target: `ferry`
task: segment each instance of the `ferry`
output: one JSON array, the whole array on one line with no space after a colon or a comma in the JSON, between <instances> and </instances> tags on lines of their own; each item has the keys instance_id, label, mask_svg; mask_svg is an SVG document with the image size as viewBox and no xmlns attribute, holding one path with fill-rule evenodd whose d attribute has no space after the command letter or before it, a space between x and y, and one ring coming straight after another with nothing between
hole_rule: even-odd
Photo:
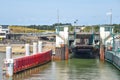
<instances>
[{"instance_id":1,"label":"ferry","mask_svg":"<svg viewBox=\"0 0 120 80\"><path fill-rule=\"evenodd\" d=\"M72 56L76 58L97 58L95 57L99 56L99 42L98 38L96 40L96 35L98 37L99 35L99 33L96 33L92 34L94 33L84 32L78 32L80 33L76 33L74 41L71 45L71 48Z\"/></svg>"}]
</instances>

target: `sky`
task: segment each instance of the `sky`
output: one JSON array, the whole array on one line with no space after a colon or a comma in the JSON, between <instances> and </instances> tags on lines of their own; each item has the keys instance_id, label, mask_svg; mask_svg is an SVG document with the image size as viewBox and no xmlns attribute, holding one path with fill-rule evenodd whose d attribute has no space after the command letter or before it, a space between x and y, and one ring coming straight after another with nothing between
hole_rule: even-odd
<instances>
[{"instance_id":1,"label":"sky","mask_svg":"<svg viewBox=\"0 0 120 80\"><path fill-rule=\"evenodd\" d=\"M0 0L0 24L3 25L52 25L50 24L58 23L58 14L59 16L59 22L64 23L69 23L74 24L74 21L78 20L76 23L76 25L88 25L105 24L109 24L110 22L110 15L106 15L112 8L112 23L119 24L120 24L120 0Z\"/></svg>"}]
</instances>

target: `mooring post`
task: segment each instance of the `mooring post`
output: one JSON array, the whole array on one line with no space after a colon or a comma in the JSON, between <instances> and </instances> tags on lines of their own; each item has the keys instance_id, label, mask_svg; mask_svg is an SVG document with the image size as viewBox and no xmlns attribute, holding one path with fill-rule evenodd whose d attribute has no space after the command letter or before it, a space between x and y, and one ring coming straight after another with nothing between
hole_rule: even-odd
<instances>
[{"instance_id":1,"label":"mooring post","mask_svg":"<svg viewBox=\"0 0 120 80\"><path fill-rule=\"evenodd\" d=\"M6 60L5 61L6 73L7 76L13 76L13 63L12 54L12 50L11 46L7 46L9 47L6 47Z\"/></svg>"},{"instance_id":2,"label":"mooring post","mask_svg":"<svg viewBox=\"0 0 120 80\"><path fill-rule=\"evenodd\" d=\"M7 46L6 49L6 59L11 59L12 57L12 50L11 46Z\"/></svg>"},{"instance_id":3,"label":"mooring post","mask_svg":"<svg viewBox=\"0 0 120 80\"><path fill-rule=\"evenodd\" d=\"M65 47L65 60L68 60L69 58L69 50L67 44Z\"/></svg>"},{"instance_id":4,"label":"mooring post","mask_svg":"<svg viewBox=\"0 0 120 80\"><path fill-rule=\"evenodd\" d=\"M37 52L37 43L35 42L33 42L33 54L36 54Z\"/></svg>"},{"instance_id":5,"label":"mooring post","mask_svg":"<svg viewBox=\"0 0 120 80\"><path fill-rule=\"evenodd\" d=\"M38 52L42 52L42 41L39 41L38 44Z\"/></svg>"},{"instance_id":6,"label":"mooring post","mask_svg":"<svg viewBox=\"0 0 120 80\"><path fill-rule=\"evenodd\" d=\"M105 54L104 49L104 45L100 45L100 60L104 61L104 52Z\"/></svg>"},{"instance_id":7,"label":"mooring post","mask_svg":"<svg viewBox=\"0 0 120 80\"><path fill-rule=\"evenodd\" d=\"M30 55L30 49L29 44L25 44L25 55L28 56Z\"/></svg>"},{"instance_id":8,"label":"mooring post","mask_svg":"<svg viewBox=\"0 0 120 80\"><path fill-rule=\"evenodd\" d=\"M10 76L8 77L13 76L13 61L14 63L13 59L7 59L6 62L6 76Z\"/></svg>"}]
</instances>

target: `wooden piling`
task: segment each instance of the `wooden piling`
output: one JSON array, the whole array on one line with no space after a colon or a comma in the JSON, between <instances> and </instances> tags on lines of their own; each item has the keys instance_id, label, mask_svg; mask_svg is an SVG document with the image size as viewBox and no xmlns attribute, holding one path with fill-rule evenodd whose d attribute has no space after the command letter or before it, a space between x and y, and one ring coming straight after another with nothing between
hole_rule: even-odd
<instances>
[{"instance_id":1,"label":"wooden piling","mask_svg":"<svg viewBox=\"0 0 120 80\"><path fill-rule=\"evenodd\" d=\"M53 56L53 60L68 60L69 56L68 58L69 49L68 51L68 46L67 46L63 44L62 43L60 47L56 47L55 50L55 54Z\"/></svg>"},{"instance_id":2,"label":"wooden piling","mask_svg":"<svg viewBox=\"0 0 120 80\"><path fill-rule=\"evenodd\" d=\"M65 48L64 44L60 44L62 45L60 47L56 47L55 50L55 54L53 56L53 60L65 60Z\"/></svg>"},{"instance_id":3,"label":"wooden piling","mask_svg":"<svg viewBox=\"0 0 120 80\"><path fill-rule=\"evenodd\" d=\"M100 60L103 61L105 60L104 55L105 54L104 49L104 45L100 45Z\"/></svg>"},{"instance_id":4,"label":"wooden piling","mask_svg":"<svg viewBox=\"0 0 120 80\"><path fill-rule=\"evenodd\" d=\"M67 45L66 44L65 51L65 60L68 60L69 56L68 57L69 53L69 49Z\"/></svg>"}]
</instances>

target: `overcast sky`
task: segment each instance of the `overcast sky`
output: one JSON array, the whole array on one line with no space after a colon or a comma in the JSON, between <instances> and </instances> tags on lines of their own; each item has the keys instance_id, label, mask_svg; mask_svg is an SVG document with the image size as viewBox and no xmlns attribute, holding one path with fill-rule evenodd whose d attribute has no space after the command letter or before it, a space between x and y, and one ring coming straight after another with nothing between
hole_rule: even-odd
<instances>
[{"instance_id":1,"label":"overcast sky","mask_svg":"<svg viewBox=\"0 0 120 80\"><path fill-rule=\"evenodd\" d=\"M0 24L17 25L30 25L37 24L41 25L45 24L46 25L53 24L58 22L57 17L57 13L59 9L59 22L64 23L71 23L73 24L76 19L78 20L77 24L80 25L87 25L104 24L109 24L110 20L110 15L106 15L110 10L111 8L112 10L112 17L113 23L119 23L120 25L120 0L0 0Z\"/></svg>"}]
</instances>

